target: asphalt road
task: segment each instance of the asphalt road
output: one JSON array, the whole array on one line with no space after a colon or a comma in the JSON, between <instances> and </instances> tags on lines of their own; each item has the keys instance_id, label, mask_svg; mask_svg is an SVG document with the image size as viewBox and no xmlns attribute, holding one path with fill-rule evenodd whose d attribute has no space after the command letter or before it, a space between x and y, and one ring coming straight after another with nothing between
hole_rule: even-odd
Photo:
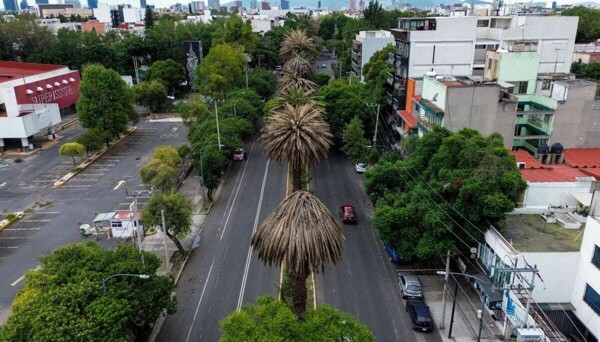
<instances>
[{"instance_id":1,"label":"asphalt road","mask_svg":"<svg viewBox=\"0 0 600 342\"><path fill-rule=\"evenodd\" d=\"M249 153L247 161L233 163L222 186L221 192L205 221L201 231L201 246L191 254L177 287L178 307L177 313L166 318L157 341L216 341L220 338L219 321L246 303L255 303L258 297L267 294L276 296L280 277L280 267L269 267L262 264L251 248L250 243L253 231L276 207L283 199L285 194L286 174L284 166L268 161L261 143L254 141L245 146Z\"/></svg>"},{"instance_id":2,"label":"asphalt road","mask_svg":"<svg viewBox=\"0 0 600 342\"><path fill-rule=\"evenodd\" d=\"M140 188L139 167L149 161L154 147L167 144L179 145L186 141L186 130L181 123L161 123L139 122L137 131L60 189L52 189L53 182L70 170L73 166L71 161L62 159L58 155L59 144L38 154L25 158L22 163L16 164L10 159L2 160L10 166L0 169L0 184L4 184L0 189L0 210L22 211L33 206L35 208L22 219L0 233L0 316L0 324L4 323L10 313L10 307L16 293L23 286L23 275L30 269L34 268L38 265L37 256L46 254L64 244L82 241L78 228L80 222L91 223L95 211L106 212L127 206L130 201L126 199L125 189ZM60 144L73 140L83 130L77 126L60 132L64 137ZM117 240L99 242L106 246L112 246Z\"/></svg>"},{"instance_id":3,"label":"asphalt road","mask_svg":"<svg viewBox=\"0 0 600 342\"><path fill-rule=\"evenodd\" d=\"M318 304L327 303L343 311L353 314L373 332L377 341L442 341L437 333L414 333L397 285L395 267L390 262L372 224L373 207L364 190L363 183L364 176L356 173L354 167L341 152L332 149L327 160L312 170L313 179L311 185L319 199L325 204L335 217L339 219L339 207L343 204L355 205L358 221L356 225L343 225L345 240L343 258L337 265L326 268L325 273L316 275L317 297Z\"/></svg>"}]
</instances>

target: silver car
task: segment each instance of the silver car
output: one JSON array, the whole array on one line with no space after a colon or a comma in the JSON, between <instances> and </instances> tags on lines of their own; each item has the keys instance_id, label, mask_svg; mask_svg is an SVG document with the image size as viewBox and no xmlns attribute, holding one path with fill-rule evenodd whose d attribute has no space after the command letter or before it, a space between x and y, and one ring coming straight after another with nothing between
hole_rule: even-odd
<instances>
[{"instance_id":1,"label":"silver car","mask_svg":"<svg viewBox=\"0 0 600 342\"><path fill-rule=\"evenodd\" d=\"M355 164L356 173L365 173L367 167L365 163L359 163Z\"/></svg>"},{"instance_id":2,"label":"silver car","mask_svg":"<svg viewBox=\"0 0 600 342\"><path fill-rule=\"evenodd\" d=\"M407 273L398 273L399 280L399 284L402 294L403 299L411 298L415 298L422 299L423 297L420 281L418 279L415 275Z\"/></svg>"}]
</instances>

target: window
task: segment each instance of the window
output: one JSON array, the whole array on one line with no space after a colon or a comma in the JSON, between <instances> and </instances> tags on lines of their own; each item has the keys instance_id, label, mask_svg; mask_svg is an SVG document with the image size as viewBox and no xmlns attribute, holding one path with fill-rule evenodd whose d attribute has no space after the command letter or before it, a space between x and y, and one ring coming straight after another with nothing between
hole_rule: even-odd
<instances>
[{"instance_id":1,"label":"window","mask_svg":"<svg viewBox=\"0 0 600 342\"><path fill-rule=\"evenodd\" d=\"M489 20L478 20L477 25L477 27L489 27Z\"/></svg>"},{"instance_id":2,"label":"window","mask_svg":"<svg viewBox=\"0 0 600 342\"><path fill-rule=\"evenodd\" d=\"M599 247L596 245L595 244L594 255L593 253L592 264L593 264L597 267L600 268L600 247Z\"/></svg>"},{"instance_id":3,"label":"window","mask_svg":"<svg viewBox=\"0 0 600 342\"><path fill-rule=\"evenodd\" d=\"M585 294L584 295L583 300L598 314L600 314L600 294L599 294L588 284L586 284Z\"/></svg>"},{"instance_id":4,"label":"window","mask_svg":"<svg viewBox=\"0 0 600 342\"><path fill-rule=\"evenodd\" d=\"M492 69L493 61L494 60L490 58L488 59L488 63L487 67L488 69Z\"/></svg>"},{"instance_id":5,"label":"window","mask_svg":"<svg viewBox=\"0 0 600 342\"><path fill-rule=\"evenodd\" d=\"M551 87L552 81L550 80L544 80L543 79L542 84L541 90L549 90Z\"/></svg>"},{"instance_id":6,"label":"window","mask_svg":"<svg viewBox=\"0 0 600 342\"><path fill-rule=\"evenodd\" d=\"M510 82L515 85L515 94L526 94L527 92L528 86L528 82L527 81L523 82Z\"/></svg>"}]
</instances>

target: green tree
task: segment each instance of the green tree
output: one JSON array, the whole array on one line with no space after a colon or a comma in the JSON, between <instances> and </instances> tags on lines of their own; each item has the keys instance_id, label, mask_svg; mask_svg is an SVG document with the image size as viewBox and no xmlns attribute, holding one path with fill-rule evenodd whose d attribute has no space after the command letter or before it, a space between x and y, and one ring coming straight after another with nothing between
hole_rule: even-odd
<instances>
[{"instance_id":1,"label":"green tree","mask_svg":"<svg viewBox=\"0 0 600 342\"><path fill-rule=\"evenodd\" d=\"M173 94L180 84L186 81L185 71L183 65L170 59L155 62L145 71L145 79L148 81L156 80L162 82L167 88L168 94Z\"/></svg>"},{"instance_id":2,"label":"green tree","mask_svg":"<svg viewBox=\"0 0 600 342\"><path fill-rule=\"evenodd\" d=\"M255 67L261 67L269 69L273 69L278 65L280 65L279 56L279 51L281 47L281 44L287 31L285 27L278 26L263 34L259 39L257 47L254 52L253 62Z\"/></svg>"},{"instance_id":3,"label":"green tree","mask_svg":"<svg viewBox=\"0 0 600 342\"><path fill-rule=\"evenodd\" d=\"M570 9L562 10L561 13L562 16L578 16L579 19L577 31L576 42L581 43L588 43L593 42L600 38L600 9L594 9L581 6L577 6Z\"/></svg>"},{"instance_id":4,"label":"green tree","mask_svg":"<svg viewBox=\"0 0 600 342\"><path fill-rule=\"evenodd\" d=\"M437 128L417 141L408 159L393 163L384 162L367 172L366 188L376 205L374 224L383 240L398 250L404 259L426 259L436 257L448 249L467 250L483 239L483 232L490 224L497 225L516 207L519 197L526 188L526 183L522 179L514 158L502 145L502 139L497 133L484 138L476 130L466 129L453 133L441 128Z\"/></svg>"},{"instance_id":5,"label":"green tree","mask_svg":"<svg viewBox=\"0 0 600 342\"><path fill-rule=\"evenodd\" d=\"M196 79L198 83L198 88L202 94L208 95L214 98L221 97L230 90L242 79L243 73L243 69L246 64L245 58L241 50L230 45L222 44L212 48L210 52L206 57L202 65L198 70L198 76Z\"/></svg>"},{"instance_id":6,"label":"green tree","mask_svg":"<svg viewBox=\"0 0 600 342\"><path fill-rule=\"evenodd\" d=\"M176 245L180 253L184 253L185 251L179 240L191 232L192 220L192 208L191 203L187 197L181 193L173 191L168 193L160 193L153 195L145 206L142 219L145 225L150 226L162 225L162 221L161 210L163 210L165 219L166 228L166 234Z\"/></svg>"},{"instance_id":7,"label":"green tree","mask_svg":"<svg viewBox=\"0 0 600 342\"><path fill-rule=\"evenodd\" d=\"M84 133L78 137L77 136L76 142L84 146L87 153L96 151L100 150L103 146L105 139L106 141L105 133L97 129L93 128L88 130Z\"/></svg>"},{"instance_id":8,"label":"green tree","mask_svg":"<svg viewBox=\"0 0 600 342\"><path fill-rule=\"evenodd\" d=\"M40 26L35 22L36 17L32 14L21 14L16 16L15 20L0 20L0 60L27 61L34 54L44 51L47 45L55 40L53 33L48 28Z\"/></svg>"},{"instance_id":9,"label":"green tree","mask_svg":"<svg viewBox=\"0 0 600 342\"><path fill-rule=\"evenodd\" d=\"M387 72L393 71L393 67L389 66L387 62L389 53L394 53L394 45L390 44L382 49L374 53L367 63L362 67L362 73L365 79L365 82L375 82L380 74L384 69Z\"/></svg>"},{"instance_id":10,"label":"green tree","mask_svg":"<svg viewBox=\"0 0 600 342\"><path fill-rule=\"evenodd\" d=\"M255 341L263 340L274 341L294 341L301 342L324 341L359 341L364 342L375 341L373 334L368 330L366 326L351 315L340 311L328 305L320 305L314 310L307 313L304 321L298 321L292 312L284 303L268 296L258 297L257 305L244 305L240 311L235 311L220 322L222 334L220 342Z\"/></svg>"},{"instance_id":11,"label":"green tree","mask_svg":"<svg viewBox=\"0 0 600 342\"><path fill-rule=\"evenodd\" d=\"M165 310L169 315L176 311L176 299L172 295L174 284L172 277L155 275L161 261L152 253L144 252L145 266L140 259L140 252L131 246L121 246L114 251L103 248L93 242L64 245L46 256L40 257L41 267L26 274L24 287L18 293L13 304L13 313L6 324L0 331L0 341L93 341L97 340L116 341L128 341L139 338L148 333L148 329ZM103 280L117 273L143 274L150 275L147 279L131 277L115 277L106 281L106 296L103 292Z\"/></svg>"},{"instance_id":12,"label":"green tree","mask_svg":"<svg viewBox=\"0 0 600 342\"><path fill-rule=\"evenodd\" d=\"M214 22L216 29L213 36L213 46L224 44L235 45L243 47L243 51L246 53L253 53L257 46L259 41L258 35L252 31L252 26L249 20L244 22L242 18L237 15L233 15L225 20L221 19Z\"/></svg>"},{"instance_id":13,"label":"green tree","mask_svg":"<svg viewBox=\"0 0 600 342\"><path fill-rule=\"evenodd\" d=\"M154 26L154 17L152 9L148 6L147 6L145 10L145 14L144 23L145 28L150 28Z\"/></svg>"},{"instance_id":14,"label":"green tree","mask_svg":"<svg viewBox=\"0 0 600 342\"><path fill-rule=\"evenodd\" d=\"M343 144L342 150L345 152L354 163L365 162L368 155L368 149L369 141L364 136L363 124L359 117L355 116L344 128L342 136Z\"/></svg>"},{"instance_id":15,"label":"green tree","mask_svg":"<svg viewBox=\"0 0 600 342\"><path fill-rule=\"evenodd\" d=\"M324 86L330 83L331 77L329 74L325 73L317 73L314 75L315 83L320 87Z\"/></svg>"},{"instance_id":16,"label":"green tree","mask_svg":"<svg viewBox=\"0 0 600 342\"><path fill-rule=\"evenodd\" d=\"M372 27L376 29L383 28L383 20L384 18L383 13L385 12L382 5L376 0L374 1L369 1L369 3L363 11L364 20Z\"/></svg>"},{"instance_id":17,"label":"green tree","mask_svg":"<svg viewBox=\"0 0 600 342\"><path fill-rule=\"evenodd\" d=\"M178 151L175 147L168 145L162 145L164 146L159 146L154 149L152 158L173 168L177 168L182 161Z\"/></svg>"},{"instance_id":18,"label":"green tree","mask_svg":"<svg viewBox=\"0 0 600 342\"><path fill-rule=\"evenodd\" d=\"M95 128L109 133L111 137L118 136L126 131L130 115L133 111L131 105L131 96L126 84L115 71L106 69L102 66L98 65L89 65L84 69L83 76L79 89L80 97L77 103L77 114L81 124L85 128ZM107 138L106 142L107 144L111 141Z\"/></svg>"},{"instance_id":19,"label":"green tree","mask_svg":"<svg viewBox=\"0 0 600 342\"><path fill-rule=\"evenodd\" d=\"M70 142L72 143L66 143L61 146L59 150L59 155L63 157L71 157L73 162L73 165L76 166L76 161L75 157L79 157L79 158L83 157L86 153L86 149L85 146L79 143L75 142Z\"/></svg>"},{"instance_id":20,"label":"green tree","mask_svg":"<svg viewBox=\"0 0 600 342\"><path fill-rule=\"evenodd\" d=\"M133 94L135 102L139 105L147 107L153 112L161 111L165 106L167 102L168 97L167 89L163 83L156 80L137 83L133 88Z\"/></svg>"},{"instance_id":21,"label":"green tree","mask_svg":"<svg viewBox=\"0 0 600 342\"><path fill-rule=\"evenodd\" d=\"M249 88L255 91L259 94L262 99L269 99L275 93L277 81L277 77L273 72L262 69L258 69L253 71L248 74L248 84Z\"/></svg>"},{"instance_id":22,"label":"green tree","mask_svg":"<svg viewBox=\"0 0 600 342\"><path fill-rule=\"evenodd\" d=\"M572 64L571 68L571 72L579 77L590 78L600 80L600 63L593 63L585 64L578 62Z\"/></svg>"}]
</instances>

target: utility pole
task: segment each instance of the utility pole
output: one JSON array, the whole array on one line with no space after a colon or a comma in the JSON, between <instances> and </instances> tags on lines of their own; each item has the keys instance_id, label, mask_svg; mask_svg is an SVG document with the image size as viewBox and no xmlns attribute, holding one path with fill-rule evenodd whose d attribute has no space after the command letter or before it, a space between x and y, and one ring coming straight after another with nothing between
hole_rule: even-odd
<instances>
[{"instance_id":1,"label":"utility pole","mask_svg":"<svg viewBox=\"0 0 600 342\"><path fill-rule=\"evenodd\" d=\"M138 66L137 62L137 58L134 56L132 56L134 64L134 66L136 77L136 84L139 83L140 83L139 76Z\"/></svg>"},{"instance_id":2,"label":"utility pole","mask_svg":"<svg viewBox=\"0 0 600 342\"><path fill-rule=\"evenodd\" d=\"M252 70L252 68L246 67L244 68L246 80L246 88L248 88L248 72Z\"/></svg>"},{"instance_id":3,"label":"utility pole","mask_svg":"<svg viewBox=\"0 0 600 342\"><path fill-rule=\"evenodd\" d=\"M455 286L453 303L451 315L450 324L448 335L449 340L451 337L454 320L455 309L456 305L458 290L458 282L455 282Z\"/></svg>"},{"instance_id":4,"label":"utility pole","mask_svg":"<svg viewBox=\"0 0 600 342\"><path fill-rule=\"evenodd\" d=\"M126 198L133 198L133 204L130 208L130 212L132 208L133 210L132 216L133 220L134 228L137 234L137 242L139 251L141 256L142 263L145 267L145 262L143 253L142 242L142 234L144 233L139 222L138 215L138 198L147 198L151 197L153 193L152 187L150 190L144 190L130 191L126 188Z\"/></svg>"},{"instance_id":5,"label":"utility pole","mask_svg":"<svg viewBox=\"0 0 600 342\"><path fill-rule=\"evenodd\" d=\"M449 274L450 260L451 254L449 250L447 253L445 272L445 280L443 294L442 315L442 319L438 329L442 330L444 329L446 310L446 304L448 288L448 282Z\"/></svg>"},{"instance_id":6,"label":"utility pole","mask_svg":"<svg viewBox=\"0 0 600 342\"><path fill-rule=\"evenodd\" d=\"M163 236L164 247L165 249L166 263L167 273L171 274L170 273L170 268L169 253L168 253L166 237L167 237L167 228L165 223L164 210L161 209L162 224Z\"/></svg>"},{"instance_id":7,"label":"utility pole","mask_svg":"<svg viewBox=\"0 0 600 342\"><path fill-rule=\"evenodd\" d=\"M261 66L261 61L262 55L258 55L257 58L258 56L258 67L260 70Z\"/></svg>"},{"instance_id":8,"label":"utility pole","mask_svg":"<svg viewBox=\"0 0 600 342\"><path fill-rule=\"evenodd\" d=\"M373 140L373 146L376 147L377 139L378 126L379 118L380 108L380 104L377 104L377 105L376 124L375 129Z\"/></svg>"},{"instance_id":9,"label":"utility pole","mask_svg":"<svg viewBox=\"0 0 600 342\"><path fill-rule=\"evenodd\" d=\"M522 327L526 328L528 324L529 310L530 312L532 297L532 293L534 289L534 281L536 276L539 272L536 265L532 266L526 265L529 267L523 268L500 268L496 269L497 272L516 273L518 276L520 281L528 286L524 288L528 291L528 294ZM526 280L520 273L531 273L531 281ZM510 286L513 287L513 285Z\"/></svg>"},{"instance_id":10,"label":"utility pole","mask_svg":"<svg viewBox=\"0 0 600 342\"><path fill-rule=\"evenodd\" d=\"M203 151L201 151L200 158L200 178L202 193L203 198L202 201L203 205L202 203L203 208L206 208L206 198L204 182L203 165Z\"/></svg>"},{"instance_id":11,"label":"utility pole","mask_svg":"<svg viewBox=\"0 0 600 342\"><path fill-rule=\"evenodd\" d=\"M214 100L215 104L215 108L216 122L217 127L218 143L219 150L221 150L220 130L219 127L218 110L218 99L215 98Z\"/></svg>"}]
</instances>

